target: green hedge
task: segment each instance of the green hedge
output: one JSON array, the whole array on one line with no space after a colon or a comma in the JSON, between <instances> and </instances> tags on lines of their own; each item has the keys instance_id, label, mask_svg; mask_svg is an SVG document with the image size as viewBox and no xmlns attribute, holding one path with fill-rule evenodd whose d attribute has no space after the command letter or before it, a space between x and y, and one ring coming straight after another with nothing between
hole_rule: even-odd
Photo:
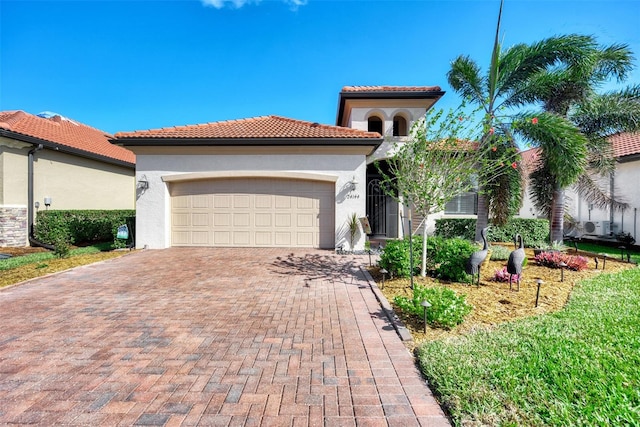
<instances>
[{"instance_id":1,"label":"green hedge","mask_svg":"<svg viewBox=\"0 0 640 427\"><path fill-rule=\"evenodd\" d=\"M535 242L544 242L549 240L549 222L545 219L535 219L511 218L505 226L490 226L488 233L488 240L492 242L512 242L514 234L519 234L524 238L525 245ZM475 236L475 231L476 219L443 218L436 220L436 226L435 235L447 238L461 238L473 241Z\"/></svg>"},{"instance_id":2,"label":"green hedge","mask_svg":"<svg viewBox=\"0 0 640 427\"><path fill-rule=\"evenodd\" d=\"M430 275L440 278L460 282L466 281L465 265L468 258L477 248L469 241L455 238L449 239L435 236L427 238L427 269ZM413 269L411 268L408 238L397 240L392 240L387 243L380 257L379 265L398 277L409 277L411 273L415 275L419 273L422 259L422 236L415 236L412 241L413 247Z\"/></svg>"},{"instance_id":3,"label":"green hedge","mask_svg":"<svg viewBox=\"0 0 640 427\"><path fill-rule=\"evenodd\" d=\"M128 224L130 228L130 234L135 230L131 229L135 223L135 210L51 210L47 211L38 211L34 228L34 237L41 242L48 244L55 244L61 240L67 241L75 244L112 241L118 246L123 246L123 242L116 238L117 227L124 224Z\"/></svg>"}]
</instances>

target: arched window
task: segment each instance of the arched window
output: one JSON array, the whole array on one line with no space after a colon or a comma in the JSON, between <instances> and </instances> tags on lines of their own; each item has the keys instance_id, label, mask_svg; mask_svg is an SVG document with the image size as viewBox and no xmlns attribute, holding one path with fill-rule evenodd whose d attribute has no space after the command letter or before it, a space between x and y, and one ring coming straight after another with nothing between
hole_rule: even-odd
<instances>
[{"instance_id":1,"label":"arched window","mask_svg":"<svg viewBox=\"0 0 640 427\"><path fill-rule=\"evenodd\" d=\"M399 115L396 115L393 120L393 136L408 136L407 122L405 118Z\"/></svg>"},{"instance_id":2,"label":"arched window","mask_svg":"<svg viewBox=\"0 0 640 427\"><path fill-rule=\"evenodd\" d=\"M368 131L373 132L377 132L381 134L382 136L383 132L383 124L381 118L380 118L376 116L372 116L368 118Z\"/></svg>"}]
</instances>

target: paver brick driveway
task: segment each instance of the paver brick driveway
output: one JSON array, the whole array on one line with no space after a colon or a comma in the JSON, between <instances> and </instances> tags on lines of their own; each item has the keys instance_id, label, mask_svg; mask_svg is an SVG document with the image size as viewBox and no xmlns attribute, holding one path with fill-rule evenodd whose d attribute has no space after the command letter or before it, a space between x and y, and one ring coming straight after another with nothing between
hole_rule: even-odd
<instances>
[{"instance_id":1,"label":"paver brick driveway","mask_svg":"<svg viewBox=\"0 0 640 427\"><path fill-rule=\"evenodd\" d=\"M161 251L140 251L120 258L54 275L0 292L0 424L80 425L345 426L439 426L450 425L414 365L413 359L384 316L354 257L339 257L325 251L250 249L175 248Z\"/></svg>"}]
</instances>

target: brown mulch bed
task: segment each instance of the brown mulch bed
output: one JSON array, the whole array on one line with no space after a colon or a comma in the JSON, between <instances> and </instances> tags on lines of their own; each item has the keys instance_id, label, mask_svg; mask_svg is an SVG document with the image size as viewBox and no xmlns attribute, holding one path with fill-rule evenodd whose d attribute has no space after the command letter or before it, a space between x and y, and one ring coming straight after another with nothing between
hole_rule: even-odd
<instances>
[{"instance_id":1,"label":"brown mulch bed","mask_svg":"<svg viewBox=\"0 0 640 427\"><path fill-rule=\"evenodd\" d=\"M118 257L130 252L128 251L113 251L109 252L102 252L91 254L79 255L61 259L55 258L28 264L7 270L0 271L0 288L19 283L24 281L80 266ZM0 247L0 253L15 256L25 255L31 253L42 252L46 252L46 249L40 248L10 248Z\"/></svg>"},{"instance_id":2,"label":"brown mulch bed","mask_svg":"<svg viewBox=\"0 0 640 427\"><path fill-rule=\"evenodd\" d=\"M534 259L533 250L526 249L528 261L524 268L519 292L515 283L510 291L509 283L491 281L496 271L506 266L507 261L489 261L482 266L480 286L442 281L431 278L414 277L414 283L426 286L445 285L460 294L465 294L467 302L474 308L462 324L451 330L438 329L429 327L425 335L423 319L402 313L394 306L398 315L412 334L416 343L427 340L435 340L469 333L475 330L491 328L501 323L513 320L561 310L567 304L574 286L580 281L603 273L602 257L599 257L599 269L595 270L594 254L578 251L577 254L588 258L588 269L581 271L564 270L564 282L561 281L561 270L538 266ZM387 280L382 287L382 278L377 268L373 268L371 272L382 292L392 305L396 294L411 297L410 280L406 278ZM635 265L608 258L604 272L609 273L636 267ZM538 307L535 307L538 278L543 281L540 291ZM576 255L575 250L568 250L568 255Z\"/></svg>"},{"instance_id":3,"label":"brown mulch bed","mask_svg":"<svg viewBox=\"0 0 640 427\"><path fill-rule=\"evenodd\" d=\"M19 256L24 255L41 252L47 252L47 249L40 247L0 247L0 254L5 254L13 256Z\"/></svg>"}]
</instances>

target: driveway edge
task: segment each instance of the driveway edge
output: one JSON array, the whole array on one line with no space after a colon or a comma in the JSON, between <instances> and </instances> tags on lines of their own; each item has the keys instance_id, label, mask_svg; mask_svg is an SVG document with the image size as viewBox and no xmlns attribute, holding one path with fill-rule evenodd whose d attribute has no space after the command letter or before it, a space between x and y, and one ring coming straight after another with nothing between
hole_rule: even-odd
<instances>
[{"instance_id":1,"label":"driveway edge","mask_svg":"<svg viewBox=\"0 0 640 427\"><path fill-rule=\"evenodd\" d=\"M360 266L360 269L363 274L376 298L379 302L390 323L392 324L398 335L403 342L413 342L413 338L409 330L405 327L403 323L397 315L388 301L377 285L377 284L368 271Z\"/></svg>"}]
</instances>

